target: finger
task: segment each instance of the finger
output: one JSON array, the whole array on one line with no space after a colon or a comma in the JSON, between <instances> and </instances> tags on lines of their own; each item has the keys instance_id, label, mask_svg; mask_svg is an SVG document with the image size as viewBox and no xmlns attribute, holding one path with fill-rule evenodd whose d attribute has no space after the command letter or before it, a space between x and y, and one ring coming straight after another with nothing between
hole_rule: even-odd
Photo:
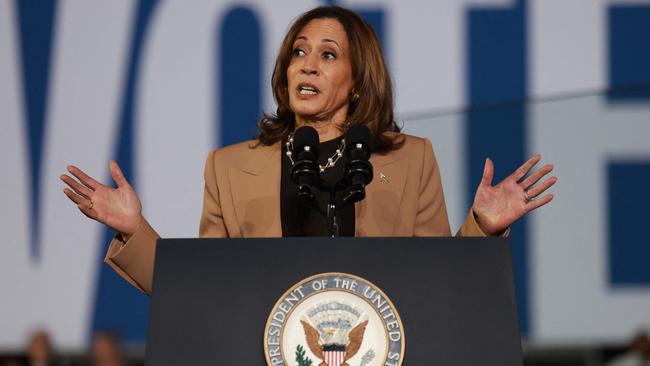
<instances>
[{"instance_id":1,"label":"finger","mask_svg":"<svg viewBox=\"0 0 650 366\"><path fill-rule=\"evenodd\" d=\"M79 183L74 179L71 177L67 175L61 175L59 178L77 193L87 199L90 199L91 194L92 196L93 191Z\"/></svg>"},{"instance_id":2,"label":"finger","mask_svg":"<svg viewBox=\"0 0 650 366\"><path fill-rule=\"evenodd\" d=\"M83 200L85 201L78 203L77 207L80 211L90 218L91 218L95 219L97 215L96 209L94 209L92 201L88 200Z\"/></svg>"},{"instance_id":3,"label":"finger","mask_svg":"<svg viewBox=\"0 0 650 366\"><path fill-rule=\"evenodd\" d=\"M547 164L523 180L520 184L523 189L527 189L537 183L544 176L552 171L554 167L552 164Z\"/></svg>"},{"instance_id":4,"label":"finger","mask_svg":"<svg viewBox=\"0 0 650 366\"><path fill-rule=\"evenodd\" d=\"M542 183L527 190L528 197L532 199L538 196L544 192L549 188L554 185L557 181L557 177L554 176L547 179Z\"/></svg>"},{"instance_id":5,"label":"finger","mask_svg":"<svg viewBox=\"0 0 650 366\"><path fill-rule=\"evenodd\" d=\"M493 178L494 174L494 167L493 163L490 158L487 158L485 162L484 170L482 179L480 185L482 186L491 187L492 185Z\"/></svg>"},{"instance_id":6,"label":"finger","mask_svg":"<svg viewBox=\"0 0 650 366\"><path fill-rule=\"evenodd\" d=\"M518 181L526 175L535 164L541 160L541 156L538 154L536 154L527 161L522 165L514 172L510 176L513 180Z\"/></svg>"},{"instance_id":7,"label":"finger","mask_svg":"<svg viewBox=\"0 0 650 366\"><path fill-rule=\"evenodd\" d=\"M130 185L124 176L124 175L118 164L113 160L112 159L109 163L109 168L111 175L113 179L119 187L127 187Z\"/></svg>"},{"instance_id":8,"label":"finger","mask_svg":"<svg viewBox=\"0 0 650 366\"><path fill-rule=\"evenodd\" d=\"M68 198L77 204L77 208L86 216L92 219L96 219L96 216L94 212L91 208L91 201L75 193L69 188L64 188L64 192Z\"/></svg>"},{"instance_id":9,"label":"finger","mask_svg":"<svg viewBox=\"0 0 650 366\"><path fill-rule=\"evenodd\" d=\"M96 219L96 217L95 213L89 206L85 205L77 205L78 209L86 216L92 219Z\"/></svg>"},{"instance_id":10,"label":"finger","mask_svg":"<svg viewBox=\"0 0 650 366\"><path fill-rule=\"evenodd\" d=\"M547 195L540 199L530 201L527 205L527 211L529 212L534 210L548 203L554 198L554 194L547 194Z\"/></svg>"},{"instance_id":11,"label":"finger","mask_svg":"<svg viewBox=\"0 0 650 366\"><path fill-rule=\"evenodd\" d=\"M73 175L82 183L89 188L93 190L95 190L98 186L102 185L101 184L78 168L70 164L67 168L68 171Z\"/></svg>"},{"instance_id":12,"label":"finger","mask_svg":"<svg viewBox=\"0 0 650 366\"><path fill-rule=\"evenodd\" d=\"M90 201L88 199L81 196L72 191L70 188L64 188L63 192L65 193L68 198L76 204L79 205L87 202L89 204Z\"/></svg>"}]
</instances>

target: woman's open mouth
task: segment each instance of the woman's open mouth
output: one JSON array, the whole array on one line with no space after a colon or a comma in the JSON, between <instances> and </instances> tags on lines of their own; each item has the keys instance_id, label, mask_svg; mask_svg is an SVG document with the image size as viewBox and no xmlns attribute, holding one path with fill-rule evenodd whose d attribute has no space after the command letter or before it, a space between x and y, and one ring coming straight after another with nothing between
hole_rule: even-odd
<instances>
[{"instance_id":1,"label":"woman's open mouth","mask_svg":"<svg viewBox=\"0 0 650 366\"><path fill-rule=\"evenodd\" d=\"M298 94L301 95L307 96L316 95L320 92L318 88L312 84L308 83L300 83L297 88Z\"/></svg>"}]
</instances>

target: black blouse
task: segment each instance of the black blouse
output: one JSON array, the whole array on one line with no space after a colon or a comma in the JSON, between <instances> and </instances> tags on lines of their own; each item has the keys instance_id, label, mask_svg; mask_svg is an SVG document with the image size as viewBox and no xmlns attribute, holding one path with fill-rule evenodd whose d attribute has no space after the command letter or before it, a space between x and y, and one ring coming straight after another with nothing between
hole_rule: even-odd
<instances>
[{"instance_id":1,"label":"black blouse","mask_svg":"<svg viewBox=\"0 0 650 366\"><path fill-rule=\"evenodd\" d=\"M329 236L326 219L326 212L330 194L315 187L311 190L314 195L314 208L302 204L298 197L298 186L291 179L291 161L286 155L286 147L283 142L281 170L281 213L282 233L283 237L299 236L303 237L318 236ZM339 229L339 236L354 236L355 228L355 213L354 204L350 204L345 207L337 210ZM321 179L331 186L335 185L343 177L346 160L345 155L338 160L334 166L327 169L321 174ZM342 136L319 144L319 164L325 166L328 158L332 156L341 145ZM348 193L345 191L336 193L338 203Z\"/></svg>"}]
</instances>

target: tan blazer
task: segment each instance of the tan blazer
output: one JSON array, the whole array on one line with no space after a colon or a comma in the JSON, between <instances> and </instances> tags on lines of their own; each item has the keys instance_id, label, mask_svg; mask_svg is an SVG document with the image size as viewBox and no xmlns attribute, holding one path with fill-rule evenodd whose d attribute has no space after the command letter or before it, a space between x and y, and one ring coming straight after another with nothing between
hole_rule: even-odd
<instances>
[{"instance_id":1,"label":"tan blazer","mask_svg":"<svg viewBox=\"0 0 650 366\"><path fill-rule=\"evenodd\" d=\"M366 199L355 204L355 236L451 236L438 165L429 140L403 134L405 138L403 146L399 149L383 155L375 154L370 159L374 169L373 181L366 187ZM199 231L200 237L282 237L280 205L281 144L254 147L254 140L215 150L208 155L205 168L205 181L204 202ZM151 291L156 240L160 237L145 220L136 233L125 244L118 235L111 243L104 261L126 280L146 293ZM471 211L457 234L461 236L484 236Z\"/></svg>"}]
</instances>

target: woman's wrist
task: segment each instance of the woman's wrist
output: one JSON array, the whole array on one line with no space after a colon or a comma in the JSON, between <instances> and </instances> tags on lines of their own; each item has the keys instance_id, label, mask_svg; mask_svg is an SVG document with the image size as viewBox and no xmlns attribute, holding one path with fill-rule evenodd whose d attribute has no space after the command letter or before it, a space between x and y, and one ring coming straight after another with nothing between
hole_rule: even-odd
<instances>
[{"instance_id":1,"label":"woman's wrist","mask_svg":"<svg viewBox=\"0 0 650 366\"><path fill-rule=\"evenodd\" d=\"M507 229L507 228L500 230L493 230L485 227L485 225L477 214L474 208L472 208L472 213L476 222L479 227L480 230L487 236L501 236Z\"/></svg>"},{"instance_id":2,"label":"woman's wrist","mask_svg":"<svg viewBox=\"0 0 650 366\"><path fill-rule=\"evenodd\" d=\"M144 221L143 215L139 215L137 221L136 219L137 224L132 227L134 228L132 232L124 232L120 231L119 234L121 237L123 242L125 243L129 241L138 231L140 227Z\"/></svg>"}]
</instances>

